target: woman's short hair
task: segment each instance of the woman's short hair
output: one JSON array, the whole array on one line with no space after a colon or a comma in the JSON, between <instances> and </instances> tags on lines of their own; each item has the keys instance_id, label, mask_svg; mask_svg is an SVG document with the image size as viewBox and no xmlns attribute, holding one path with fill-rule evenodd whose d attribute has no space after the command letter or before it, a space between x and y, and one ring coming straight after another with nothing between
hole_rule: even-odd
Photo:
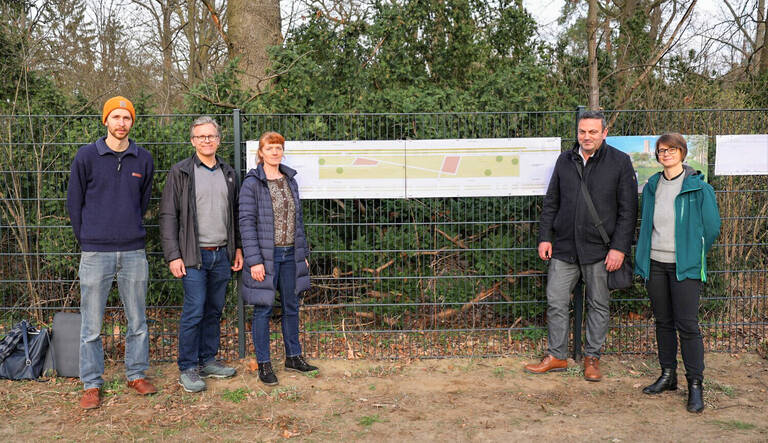
<instances>
[{"instance_id":1,"label":"woman's short hair","mask_svg":"<svg viewBox=\"0 0 768 443\"><path fill-rule=\"evenodd\" d=\"M687 145L686 141L682 135L678 133L665 133L658 138L656 142L655 149L655 155L657 162L659 159L658 150L661 144L665 145L668 147L676 148L680 150L681 154L681 161L683 161L687 155Z\"/></svg>"},{"instance_id":2,"label":"woman's short hair","mask_svg":"<svg viewBox=\"0 0 768 443\"><path fill-rule=\"evenodd\" d=\"M257 157L259 162L262 162L261 150L265 145L270 144L280 144L284 148L285 143L285 139L279 132L269 131L262 134L259 139L259 147L257 151Z\"/></svg>"},{"instance_id":3,"label":"woman's short hair","mask_svg":"<svg viewBox=\"0 0 768 443\"><path fill-rule=\"evenodd\" d=\"M282 135L277 132L271 131L263 133L259 139L259 149L261 149L264 145L269 144L279 144L284 147L285 139Z\"/></svg>"}]
</instances>

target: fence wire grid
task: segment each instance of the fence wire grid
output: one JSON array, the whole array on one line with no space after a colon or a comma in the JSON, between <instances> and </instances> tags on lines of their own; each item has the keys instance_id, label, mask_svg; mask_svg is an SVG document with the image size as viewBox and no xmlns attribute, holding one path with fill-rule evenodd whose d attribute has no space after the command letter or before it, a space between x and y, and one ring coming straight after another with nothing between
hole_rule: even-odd
<instances>
[{"instance_id":1,"label":"fence wire grid","mask_svg":"<svg viewBox=\"0 0 768 443\"><path fill-rule=\"evenodd\" d=\"M305 295L301 312L301 337L305 353L314 358L373 358L487 356L540 352L546 344L546 266L536 253L541 196L506 197L306 200L302 201L311 257L312 289ZM79 309L78 252L65 207L70 164L78 148L105 134L97 116L36 115L0 117L0 334L19 319L32 317L46 325L59 310ZM607 111L607 117L617 114L609 135L649 135L671 131L708 137L708 180L715 188L723 222L720 237L709 255L708 281L701 296L700 321L707 351L734 352L764 346L768 323L767 282L768 185L764 176L714 176L715 135L768 133L768 109ZM245 142L271 129L291 140L378 140L525 137L561 137L563 150L573 146L578 111L479 113L359 114L244 114L236 111L212 116L223 126L219 155L245 176ZM181 282L171 276L161 254L157 219L160 195L171 165L193 154L187 129L197 115L139 115L130 137L152 153L156 169L150 208L145 218L150 277L147 299L152 360L167 361L176 359L178 325L183 297ZM642 282L638 280L631 289L612 293L610 328L604 350L609 353L650 353L656 349L652 315ZM222 322L221 357L231 359L251 354L250 309L239 301L236 277L232 279ZM110 294L102 333L108 358L123 358L125 323L116 285ZM272 326L272 353L283 354L277 308Z\"/></svg>"}]
</instances>

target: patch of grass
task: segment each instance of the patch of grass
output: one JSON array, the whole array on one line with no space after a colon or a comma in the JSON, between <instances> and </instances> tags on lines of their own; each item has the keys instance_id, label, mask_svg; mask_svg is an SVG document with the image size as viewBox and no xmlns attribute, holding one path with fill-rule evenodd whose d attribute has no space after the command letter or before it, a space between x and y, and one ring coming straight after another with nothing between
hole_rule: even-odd
<instances>
[{"instance_id":1,"label":"patch of grass","mask_svg":"<svg viewBox=\"0 0 768 443\"><path fill-rule=\"evenodd\" d=\"M735 391L733 387L729 385L723 384L715 380L705 380L704 385L705 389L709 389L714 392L720 392L730 398L734 398L736 395Z\"/></svg>"},{"instance_id":2,"label":"patch of grass","mask_svg":"<svg viewBox=\"0 0 768 443\"><path fill-rule=\"evenodd\" d=\"M268 392L261 390L255 394L258 397L267 397L273 400L282 400L297 401L302 398L302 393L294 386L279 386Z\"/></svg>"},{"instance_id":3,"label":"patch of grass","mask_svg":"<svg viewBox=\"0 0 768 443\"><path fill-rule=\"evenodd\" d=\"M494 376L499 378L502 379L505 377L506 373L506 371L504 367L496 367L495 369L494 367L493 374Z\"/></svg>"},{"instance_id":4,"label":"patch of grass","mask_svg":"<svg viewBox=\"0 0 768 443\"><path fill-rule=\"evenodd\" d=\"M583 377L583 369L579 366L569 366L566 370L562 372L564 376L573 377Z\"/></svg>"},{"instance_id":5,"label":"patch of grass","mask_svg":"<svg viewBox=\"0 0 768 443\"><path fill-rule=\"evenodd\" d=\"M166 429L164 428L162 433L163 437L172 437L179 433L181 429L177 428L170 428Z\"/></svg>"},{"instance_id":6,"label":"patch of grass","mask_svg":"<svg viewBox=\"0 0 768 443\"><path fill-rule=\"evenodd\" d=\"M311 378L317 378L317 377L319 374L319 370L311 370L313 371L309 371L302 374L305 376Z\"/></svg>"},{"instance_id":7,"label":"patch of grass","mask_svg":"<svg viewBox=\"0 0 768 443\"><path fill-rule=\"evenodd\" d=\"M225 389L221 395L223 399L227 400L234 403L239 403L247 399L247 397L250 392L250 390L246 388L240 388L233 390Z\"/></svg>"},{"instance_id":8,"label":"patch of grass","mask_svg":"<svg viewBox=\"0 0 768 443\"><path fill-rule=\"evenodd\" d=\"M115 395L123 390L125 385L118 377L109 381L105 382L102 388L102 395L106 397L110 396Z\"/></svg>"},{"instance_id":9,"label":"patch of grass","mask_svg":"<svg viewBox=\"0 0 768 443\"><path fill-rule=\"evenodd\" d=\"M387 420L382 419L377 413L373 415L360 417L358 420L358 424L362 426L366 426L367 427L372 425L375 423L382 423L386 421Z\"/></svg>"},{"instance_id":10,"label":"patch of grass","mask_svg":"<svg viewBox=\"0 0 768 443\"><path fill-rule=\"evenodd\" d=\"M736 420L723 421L719 420L716 420L709 422L725 430L748 430L755 429L756 425L749 423Z\"/></svg>"},{"instance_id":11,"label":"patch of grass","mask_svg":"<svg viewBox=\"0 0 768 443\"><path fill-rule=\"evenodd\" d=\"M370 384L368 387L368 389L372 391L376 389L376 386L374 384Z\"/></svg>"}]
</instances>

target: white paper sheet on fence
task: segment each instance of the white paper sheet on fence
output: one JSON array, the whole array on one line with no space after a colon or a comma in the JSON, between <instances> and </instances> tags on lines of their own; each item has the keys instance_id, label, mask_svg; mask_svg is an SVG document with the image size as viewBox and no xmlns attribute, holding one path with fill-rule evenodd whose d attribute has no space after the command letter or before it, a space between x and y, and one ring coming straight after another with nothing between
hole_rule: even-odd
<instances>
[{"instance_id":1,"label":"white paper sheet on fence","mask_svg":"<svg viewBox=\"0 0 768 443\"><path fill-rule=\"evenodd\" d=\"M560 152L560 138L506 138L502 139L456 139L381 141L287 141L284 163L299 171L297 178L303 199L439 197L538 195L544 194L556 160ZM256 165L257 141L247 141L247 165L249 169Z\"/></svg>"},{"instance_id":2,"label":"white paper sheet on fence","mask_svg":"<svg viewBox=\"0 0 768 443\"><path fill-rule=\"evenodd\" d=\"M757 135L716 135L716 148L715 175L768 175L768 134L759 134Z\"/></svg>"}]
</instances>

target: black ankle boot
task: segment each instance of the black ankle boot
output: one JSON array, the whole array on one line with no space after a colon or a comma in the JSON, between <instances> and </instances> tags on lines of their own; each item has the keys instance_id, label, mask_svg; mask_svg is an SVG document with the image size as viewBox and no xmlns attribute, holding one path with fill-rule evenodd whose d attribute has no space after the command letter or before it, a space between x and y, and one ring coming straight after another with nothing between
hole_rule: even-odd
<instances>
[{"instance_id":1,"label":"black ankle boot","mask_svg":"<svg viewBox=\"0 0 768 443\"><path fill-rule=\"evenodd\" d=\"M274 372L272 367L271 362L265 362L263 363L258 363L258 374L260 381L266 385L278 385L278 380Z\"/></svg>"},{"instance_id":2,"label":"black ankle boot","mask_svg":"<svg viewBox=\"0 0 768 443\"><path fill-rule=\"evenodd\" d=\"M285 366L286 370L288 370L305 373L318 370L319 369L315 366L308 364L304 358L300 354L299 356L287 357L285 361Z\"/></svg>"},{"instance_id":3,"label":"black ankle boot","mask_svg":"<svg viewBox=\"0 0 768 443\"><path fill-rule=\"evenodd\" d=\"M673 391L677 389L677 380L676 369L672 368L662 368L661 376L652 384L643 389L643 393L648 394L657 394L666 391Z\"/></svg>"},{"instance_id":4,"label":"black ankle boot","mask_svg":"<svg viewBox=\"0 0 768 443\"><path fill-rule=\"evenodd\" d=\"M702 380L698 379L688 379L688 392L687 411L693 413L700 413L704 410L704 405L702 395Z\"/></svg>"}]
</instances>

